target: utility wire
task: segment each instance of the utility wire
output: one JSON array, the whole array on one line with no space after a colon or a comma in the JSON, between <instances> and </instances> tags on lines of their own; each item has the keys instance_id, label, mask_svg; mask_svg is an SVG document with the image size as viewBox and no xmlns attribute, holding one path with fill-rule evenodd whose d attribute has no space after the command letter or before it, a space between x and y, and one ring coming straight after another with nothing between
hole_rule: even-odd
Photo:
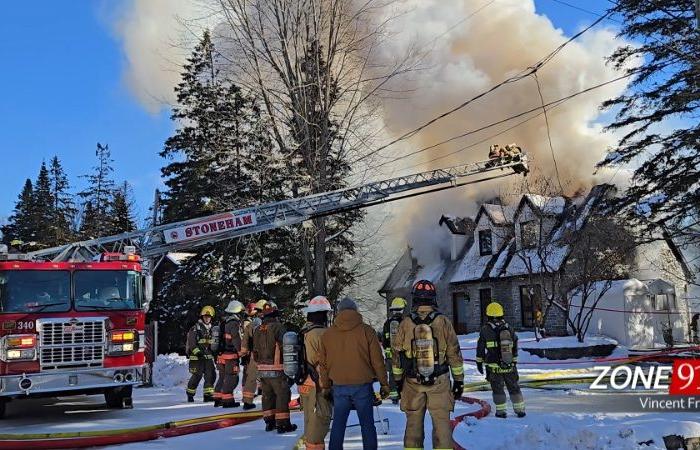
<instances>
[{"instance_id":1,"label":"utility wire","mask_svg":"<svg viewBox=\"0 0 700 450\"><path fill-rule=\"evenodd\" d=\"M607 18L607 14L598 19L557 47L543 58L533 65L525 69L519 73L498 83L487 90L482 92L415 128L411 130L370 152L352 161L353 164L363 160L378 152L382 151L391 146L399 142L412 137L437 122L447 117L464 108L475 101L504 86L505 85L519 81L531 75L548 63L564 48L579 37L602 21Z\"/></svg>"},{"instance_id":2,"label":"utility wire","mask_svg":"<svg viewBox=\"0 0 700 450\"><path fill-rule=\"evenodd\" d=\"M548 140L550 150L554 165L556 177L560 188L560 194L563 195L564 191L561 181L557 163L553 146L551 137L550 128L547 111L544 100L539 79L536 72L533 74L537 87L539 96L541 101L542 109L545 121Z\"/></svg>"}]
</instances>

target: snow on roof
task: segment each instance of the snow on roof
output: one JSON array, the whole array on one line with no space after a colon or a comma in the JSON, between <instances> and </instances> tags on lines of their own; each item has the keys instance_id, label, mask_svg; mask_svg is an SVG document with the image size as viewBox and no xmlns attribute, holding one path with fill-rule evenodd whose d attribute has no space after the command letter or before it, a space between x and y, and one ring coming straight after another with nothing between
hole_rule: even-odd
<instances>
[{"instance_id":1,"label":"snow on roof","mask_svg":"<svg viewBox=\"0 0 700 450\"><path fill-rule=\"evenodd\" d=\"M552 243L542 248L523 249L515 252L510 261L503 275L505 277L523 275L531 273L551 273L559 270L568 253L569 247L565 245L561 247L554 243Z\"/></svg>"},{"instance_id":2,"label":"snow on roof","mask_svg":"<svg viewBox=\"0 0 700 450\"><path fill-rule=\"evenodd\" d=\"M493 257L492 255L480 256L479 247L475 242L470 248L460 263L460 264L450 281L452 283L471 281L480 279L484 273L490 261Z\"/></svg>"},{"instance_id":3,"label":"snow on roof","mask_svg":"<svg viewBox=\"0 0 700 450\"><path fill-rule=\"evenodd\" d=\"M563 213L566 205L566 199L562 197L550 197L534 194L525 194L522 198L528 200L544 214L549 215L558 215Z\"/></svg>"},{"instance_id":4,"label":"snow on roof","mask_svg":"<svg viewBox=\"0 0 700 450\"><path fill-rule=\"evenodd\" d=\"M436 263L430 264L420 268L413 279L407 280L405 286L409 287L413 286L414 281L423 280L427 280L435 283L441 278L444 273L448 265L446 261L441 261Z\"/></svg>"},{"instance_id":5,"label":"snow on roof","mask_svg":"<svg viewBox=\"0 0 700 450\"><path fill-rule=\"evenodd\" d=\"M184 263L196 254L192 253L178 252L171 252L166 255L169 260L174 264L179 266Z\"/></svg>"},{"instance_id":6,"label":"snow on roof","mask_svg":"<svg viewBox=\"0 0 700 450\"><path fill-rule=\"evenodd\" d=\"M482 204L481 207L485 213L489 216L492 222L497 225L503 225L507 224L512 223L513 220L514 208L510 206L506 206L493 204Z\"/></svg>"}]
</instances>

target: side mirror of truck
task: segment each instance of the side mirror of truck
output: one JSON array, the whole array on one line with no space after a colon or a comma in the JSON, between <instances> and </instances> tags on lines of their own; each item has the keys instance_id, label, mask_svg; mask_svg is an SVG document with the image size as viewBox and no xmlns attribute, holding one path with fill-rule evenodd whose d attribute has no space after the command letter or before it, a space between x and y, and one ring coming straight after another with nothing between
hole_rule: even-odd
<instances>
[{"instance_id":1,"label":"side mirror of truck","mask_svg":"<svg viewBox=\"0 0 700 450\"><path fill-rule=\"evenodd\" d=\"M153 299L153 275L146 275L144 278L144 284L143 288L144 296L143 308L144 312L148 312L149 306Z\"/></svg>"}]
</instances>

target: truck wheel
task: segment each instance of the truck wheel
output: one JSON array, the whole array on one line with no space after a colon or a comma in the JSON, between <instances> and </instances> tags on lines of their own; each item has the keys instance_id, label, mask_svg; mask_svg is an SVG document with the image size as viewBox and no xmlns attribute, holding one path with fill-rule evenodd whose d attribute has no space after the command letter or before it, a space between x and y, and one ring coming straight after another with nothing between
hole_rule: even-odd
<instances>
[{"instance_id":1,"label":"truck wheel","mask_svg":"<svg viewBox=\"0 0 700 450\"><path fill-rule=\"evenodd\" d=\"M5 419L6 409L7 400L3 399L0 399L0 419Z\"/></svg>"},{"instance_id":2,"label":"truck wheel","mask_svg":"<svg viewBox=\"0 0 700 450\"><path fill-rule=\"evenodd\" d=\"M132 408L132 386L122 386L120 387L110 388L104 391L106 404L108 408L113 408L117 409L122 408Z\"/></svg>"}]
</instances>

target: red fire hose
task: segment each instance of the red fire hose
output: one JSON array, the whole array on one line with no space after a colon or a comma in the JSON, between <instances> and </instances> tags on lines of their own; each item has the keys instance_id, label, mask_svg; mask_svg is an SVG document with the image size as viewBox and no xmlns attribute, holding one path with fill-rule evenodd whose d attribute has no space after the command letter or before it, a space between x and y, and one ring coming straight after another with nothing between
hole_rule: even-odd
<instances>
[{"instance_id":1,"label":"red fire hose","mask_svg":"<svg viewBox=\"0 0 700 450\"><path fill-rule=\"evenodd\" d=\"M481 407L476 411L467 413L457 416L451 421L451 425L453 430L457 427L459 423L463 422L467 417L472 417L479 419L486 417L490 413L491 409L490 404L486 401L474 398L468 397L462 397L459 401L469 404L477 404ZM454 445L454 450L467 450L459 444L453 439Z\"/></svg>"}]
</instances>

